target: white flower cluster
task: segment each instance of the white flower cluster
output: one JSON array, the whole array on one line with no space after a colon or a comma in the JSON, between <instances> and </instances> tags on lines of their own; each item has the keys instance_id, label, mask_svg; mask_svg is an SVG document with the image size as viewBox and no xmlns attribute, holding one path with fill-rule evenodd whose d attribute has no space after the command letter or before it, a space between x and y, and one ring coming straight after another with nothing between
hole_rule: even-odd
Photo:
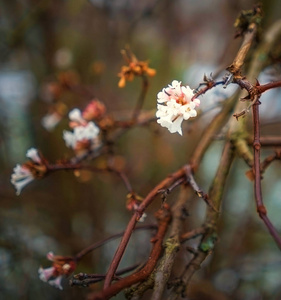
<instances>
[{"instance_id":1,"label":"white flower cluster","mask_svg":"<svg viewBox=\"0 0 281 300\"><path fill-rule=\"evenodd\" d=\"M15 186L16 190L16 194L18 195L20 194L22 189L29 183L34 180L34 177L30 169L25 165L23 165L17 164L15 168L13 169L14 173L11 176L11 183ZM31 159L34 163L40 164L43 162L42 161L39 154L37 149L33 148L32 148L27 151L26 156Z\"/></svg>"},{"instance_id":2,"label":"white flower cluster","mask_svg":"<svg viewBox=\"0 0 281 300\"><path fill-rule=\"evenodd\" d=\"M61 275L57 277L53 278L55 279L49 279L52 278L54 276L55 268L53 267L45 268L44 270L41 266L38 271L39 277L43 282L48 282L50 285L60 289L61 290L63 289L61 283L63 276Z\"/></svg>"},{"instance_id":3,"label":"white flower cluster","mask_svg":"<svg viewBox=\"0 0 281 300\"><path fill-rule=\"evenodd\" d=\"M188 86L181 86L181 82L175 80L167 87L162 89L162 91L158 93L157 98L157 111L156 113L157 121L162 127L166 127L172 133L178 132L182 136L182 132L181 125L183 120L187 120L192 117L196 117L198 112L194 109L200 105L200 100L196 98L192 100L192 98L194 95L193 90Z\"/></svg>"},{"instance_id":4,"label":"white flower cluster","mask_svg":"<svg viewBox=\"0 0 281 300\"><path fill-rule=\"evenodd\" d=\"M62 118L63 117L56 112L51 112L53 113L49 113L42 118L41 123L44 128L48 131L52 131L61 120Z\"/></svg>"},{"instance_id":5,"label":"white flower cluster","mask_svg":"<svg viewBox=\"0 0 281 300\"><path fill-rule=\"evenodd\" d=\"M69 114L70 124L73 128L73 132L64 130L63 137L66 143L66 145L74 150L79 150L84 149L93 150L99 143L99 137L98 137L100 130L95 124L94 122L88 122L83 118L80 109L73 109Z\"/></svg>"},{"instance_id":6,"label":"white flower cluster","mask_svg":"<svg viewBox=\"0 0 281 300\"><path fill-rule=\"evenodd\" d=\"M60 289L61 290L63 289L61 283L63 277L62 275L58 275L54 266L50 267L45 269L41 267L39 268L38 272L40 280L41 280L50 284L50 285ZM54 252L50 252L47 254L47 258L51 261L53 261L54 254L52 253Z\"/></svg>"}]
</instances>

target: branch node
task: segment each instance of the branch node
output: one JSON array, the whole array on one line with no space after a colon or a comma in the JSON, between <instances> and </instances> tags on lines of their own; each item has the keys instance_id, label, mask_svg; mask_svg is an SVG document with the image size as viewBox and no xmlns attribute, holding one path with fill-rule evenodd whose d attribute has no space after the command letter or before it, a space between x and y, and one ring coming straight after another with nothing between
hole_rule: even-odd
<instances>
[{"instance_id":1,"label":"branch node","mask_svg":"<svg viewBox=\"0 0 281 300\"><path fill-rule=\"evenodd\" d=\"M267 211L265 206L263 205L261 205L257 207L257 212L258 212L260 216L264 216L267 215Z\"/></svg>"}]
</instances>

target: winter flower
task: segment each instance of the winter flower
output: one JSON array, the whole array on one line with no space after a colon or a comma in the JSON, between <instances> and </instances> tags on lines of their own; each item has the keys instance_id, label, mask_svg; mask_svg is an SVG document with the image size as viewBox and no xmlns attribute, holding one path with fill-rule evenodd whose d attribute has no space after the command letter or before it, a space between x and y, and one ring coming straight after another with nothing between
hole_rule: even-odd
<instances>
[{"instance_id":1,"label":"winter flower","mask_svg":"<svg viewBox=\"0 0 281 300\"><path fill-rule=\"evenodd\" d=\"M31 148L27 151L26 156L26 157L30 158L33 162L40 164L42 161L37 149L33 148Z\"/></svg>"},{"instance_id":2,"label":"winter flower","mask_svg":"<svg viewBox=\"0 0 281 300\"><path fill-rule=\"evenodd\" d=\"M92 100L83 111L82 115L85 120L90 121L96 119L98 120L102 118L104 115L106 111L106 109L105 105L101 102L97 100Z\"/></svg>"},{"instance_id":3,"label":"winter flower","mask_svg":"<svg viewBox=\"0 0 281 300\"><path fill-rule=\"evenodd\" d=\"M81 111L78 109L76 108L72 110L69 113L70 124L68 125L72 128L74 128L78 126L83 126L87 124L86 120L83 119Z\"/></svg>"},{"instance_id":4,"label":"winter flower","mask_svg":"<svg viewBox=\"0 0 281 300\"><path fill-rule=\"evenodd\" d=\"M66 113L67 111L67 107L63 102L57 101L56 103L52 105L49 109L49 112L42 118L41 123L44 128L49 131L52 131L57 125L61 120Z\"/></svg>"},{"instance_id":5,"label":"winter flower","mask_svg":"<svg viewBox=\"0 0 281 300\"><path fill-rule=\"evenodd\" d=\"M127 48L121 52L123 54L125 61L129 64L126 66L122 66L121 71L118 75L120 78L118 85L121 88L125 87L126 83L126 81L132 81L134 78L134 76L148 76L152 77L156 75L156 70L148 67L148 62L143 61L139 61L136 57L131 51L131 50Z\"/></svg>"},{"instance_id":6,"label":"winter flower","mask_svg":"<svg viewBox=\"0 0 281 300\"><path fill-rule=\"evenodd\" d=\"M168 87L162 89L162 91L158 93L157 98L157 108L156 117L158 118L157 122L163 127L166 127L172 133L178 132L182 136L182 132L181 125L183 120L187 120L192 117L197 117L197 112L194 108L200 105L200 99L192 99L194 95L192 89L188 86L181 86L181 82L174 80L171 85L168 85Z\"/></svg>"},{"instance_id":7,"label":"winter flower","mask_svg":"<svg viewBox=\"0 0 281 300\"><path fill-rule=\"evenodd\" d=\"M99 146L99 140L98 135L100 130L99 129L93 122L90 122L86 124L88 125L82 126L78 126L74 127L73 132L68 131L64 131L63 133L63 137L66 143L66 145L76 151L87 150L93 150L98 144Z\"/></svg>"},{"instance_id":8,"label":"winter flower","mask_svg":"<svg viewBox=\"0 0 281 300\"><path fill-rule=\"evenodd\" d=\"M49 131L52 131L61 120L62 118L62 116L55 111L53 112L48 114L43 117L41 123L44 128Z\"/></svg>"},{"instance_id":9,"label":"winter flower","mask_svg":"<svg viewBox=\"0 0 281 300\"><path fill-rule=\"evenodd\" d=\"M17 195L20 195L22 189L29 183L34 180L34 177L32 173L27 167L17 164L15 168L13 170L14 172L11 177L11 183L15 186Z\"/></svg>"},{"instance_id":10,"label":"winter flower","mask_svg":"<svg viewBox=\"0 0 281 300\"><path fill-rule=\"evenodd\" d=\"M36 178L42 178L46 173L47 171L46 162L43 157L42 159L37 149L33 148L31 148L27 151L26 156L31 160L21 165L17 163L16 167L12 170L15 172L11 175L11 183L15 186L16 190L16 194L18 195L22 192L21 191L25 186Z\"/></svg>"},{"instance_id":11,"label":"winter flower","mask_svg":"<svg viewBox=\"0 0 281 300\"><path fill-rule=\"evenodd\" d=\"M63 276L69 276L75 269L76 268L76 264L75 259L71 257L57 256L54 255L52 251L47 254L48 261L49 260L53 262L53 266L48 268L43 269L41 266L38 271L40 280L44 282L46 282L53 286L62 290L61 279L62 281Z\"/></svg>"}]
</instances>

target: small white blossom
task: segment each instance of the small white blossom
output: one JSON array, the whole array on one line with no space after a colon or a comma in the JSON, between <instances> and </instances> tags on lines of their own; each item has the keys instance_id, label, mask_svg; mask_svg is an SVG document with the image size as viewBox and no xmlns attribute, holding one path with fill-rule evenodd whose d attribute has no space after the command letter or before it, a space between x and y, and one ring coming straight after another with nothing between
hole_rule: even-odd
<instances>
[{"instance_id":1,"label":"small white blossom","mask_svg":"<svg viewBox=\"0 0 281 300\"><path fill-rule=\"evenodd\" d=\"M45 268L45 269L41 267L40 267L38 271L39 276L40 280L42 280L44 282L48 282L50 278L52 278L53 277L55 272L55 268L53 267Z\"/></svg>"},{"instance_id":2,"label":"small white blossom","mask_svg":"<svg viewBox=\"0 0 281 300\"><path fill-rule=\"evenodd\" d=\"M81 123L81 124L85 123L85 120L83 119L81 111L78 109L76 108L72 110L69 113L69 119L74 122Z\"/></svg>"},{"instance_id":3,"label":"small white blossom","mask_svg":"<svg viewBox=\"0 0 281 300\"><path fill-rule=\"evenodd\" d=\"M26 157L30 158L33 162L40 164L42 161L39 154L37 149L33 148L31 148L27 151L26 156Z\"/></svg>"},{"instance_id":4,"label":"small white blossom","mask_svg":"<svg viewBox=\"0 0 281 300\"><path fill-rule=\"evenodd\" d=\"M61 120L62 118L63 117L56 112L54 112L46 115L42 118L41 123L44 128L49 131L52 131Z\"/></svg>"},{"instance_id":5,"label":"small white blossom","mask_svg":"<svg viewBox=\"0 0 281 300\"><path fill-rule=\"evenodd\" d=\"M61 290L63 290L61 283L63 276L59 275L61 276L59 276L56 278L52 280L49 280L48 282L50 285L60 289Z\"/></svg>"},{"instance_id":6,"label":"small white blossom","mask_svg":"<svg viewBox=\"0 0 281 300\"><path fill-rule=\"evenodd\" d=\"M63 277L62 275L56 276L56 271L55 267L45 268L44 270L41 266L38 271L39 277L43 282L46 282L50 284L50 285L60 289L61 290L63 289L61 283ZM55 278L53 279L50 278Z\"/></svg>"},{"instance_id":7,"label":"small white blossom","mask_svg":"<svg viewBox=\"0 0 281 300\"><path fill-rule=\"evenodd\" d=\"M49 284L61 290L63 289L61 283L63 276L69 276L74 271L76 267L76 263L75 259L71 257L57 256L54 255L52 251L47 254L47 259L53 262L53 263L52 267L46 268L45 269L41 267L39 268L38 272L40 280Z\"/></svg>"},{"instance_id":8,"label":"small white blossom","mask_svg":"<svg viewBox=\"0 0 281 300\"><path fill-rule=\"evenodd\" d=\"M16 190L16 194L19 195L24 187L25 186L29 183L34 180L34 178L30 170L27 168L18 164L17 164L15 168L13 169L14 173L11 176L11 183L15 186Z\"/></svg>"},{"instance_id":9,"label":"small white blossom","mask_svg":"<svg viewBox=\"0 0 281 300\"><path fill-rule=\"evenodd\" d=\"M93 122L89 122L86 126L78 126L73 129L73 132L68 131L64 131L63 133L63 137L65 141L67 146L73 148L71 149L75 149L77 145L77 142L88 140L88 141L92 141L97 138L98 135L100 130L99 129Z\"/></svg>"},{"instance_id":10,"label":"small white blossom","mask_svg":"<svg viewBox=\"0 0 281 300\"><path fill-rule=\"evenodd\" d=\"M181 82L174 80L167 88L163 88L162 91L157 94L157 100L158 102L156 116L158 118L157 122L163 127L166 127L172 133L178 132L181 136L182 134L181 124L183 120L188 120L189 118L197 116L197 112L194 107L199 106L201 100L197 99L192 100L193 95L194 97L193 90L188 86L181 86Z\"/></svg>"}]
</instances>

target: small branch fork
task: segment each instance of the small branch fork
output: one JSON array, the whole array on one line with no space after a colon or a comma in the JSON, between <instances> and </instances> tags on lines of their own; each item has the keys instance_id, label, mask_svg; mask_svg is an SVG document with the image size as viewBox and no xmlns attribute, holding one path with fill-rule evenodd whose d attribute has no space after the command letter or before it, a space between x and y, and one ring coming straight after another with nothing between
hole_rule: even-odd
<instances>
[{"instance_id":1,"label":"small branch fork","mask_svg":"<svg viewBox=\"0 0 281 300\"><path fill-rule=\"evenodd\" d=\"M95 243L84 249L75 255L74 258L77 261L81 260L84 256L96 249L102 246L112 240L122 237L124 234L124 232L120 232L122 233L119 233L112 235L109 237L101 241ZM141 225L137 227L136 226L135 231L142 230L153 230L157 229L157 226L155 225Z\"/></svg>"},{"instance_id":2,"label":"small branch fork","mask_svg":"<svg viewBox=\"0 0 281 300\"><path fill-rule=\"evenodd\" d=\"M216 82L212 77L212 73L208 78L205 74L204 77L204 82L200 83L198 87L194 92L194 95L191 100L192 101L196 98L203 94L204 94L208 91L214 87L218 85L223 85L225 84L225 80L219 81ZM203 88L201 88L201 86L206 86Z\"/></svg>"},{"instance_id":3,"label":"small branch fork","mask_svg":"<svg viewBox=\"0 0 281 300\"><path fill-rule=\"evenodd\" d=\"M127 246L128 243L136 223L142 215L145 210L152 202L158 194L159 190L163 190L172 185L180 179L185 176L185 166L176 172L172 174L159 183L146 197L141 203L131 218L128 224L122 239L112 261L107 273L104 284L104 289L107 289L109 287L112 280Z\"/></svg>"},{"instance_id":4,"label":"small branch fork","mask_svg":"<svg viewBox=\"0 0 281 300\"><path fill-rule=\"evenodd\" d=\"M110 266L105 278L104 291L108 289L112 280L114 277L119 264L126 248L129 240L137 222L145 210L151 203L159 193L159 191L168 190L175 188L179 183L183 183L183 177L186 181L186 177L188 174L188 182L191 182L197 194L203 198L207 199L207 197L198 187L192 176L191 169L189 165L185 166L166 178L155 187L147 196L141 203L129 222L121 241ZM164 187L170 187L167 189ZM165 207L166 204L162 205ZM83 251L87 251L87 249Z\"/></svg>"},{"instance_id":5,"label":"small branch fork","mask_svg":"<svg viewBox=\"0 0 281 300\"><path fill-rule=\"evenodd\" d=\"M252 101L248 107L240 112L237 113L233 115L237 120L242 116L249 112L251 107L256 103L260 97L261 94L270 89L281 87L281 81L278 81L262 85L261 86L257 80L256 85L252 85L249 81L244 78L235 78L234 81L236 83L243 89L247 90L249 94L245 97L240 100L246 101L244 100L252 100Z\"/></svg>"},{"instance_id":6,"label":"small branch fork","mask_svg":"<svg viewBox=\"0 0 281 300\"><path fill-rule=\"evenodd\" d=\"M70 282L70 286L78 286L87 287L91 284L93 284L101 281L104 280L105 276L104 274L91 274L79 273L75 275L74 275L72 279L70 279L69 284ZM128 267L116 272L116 277L113 279L117 280L121 279L118 277L126 273L130 272L134 270L140 266L140 264L135 264L135 265Z\"/></svg>"},{"instance_id":7,"label":"small branch fork","mask_svg":"<svg viewBox=\"0 0 281 300\"><path fill-rule=\"evenodd\" d=\"M185 169L186 169L186 175L188 184L191 186L197 195L199 197L203 199L207 205L213 209L214 211L218 212L218 210L214 206L212 202L209 198L208 195L203 192L199 187L194 178L192 173L192 169L190 165L187 165Z\"/></svg>"},{"instance_id":8,"label":"small branch fork","mask_svg":"<svg viewBox=\"0 0 281 300\"><path fill-rule=\"evenodd\" d=\"M265 159L264 160L260 165L260 170L261 174L263 174L267 168L268 167L269 167L272 162L276 160L281 160L281 150L279 149L280 150L276 150L275 154L274 154L270 156Z\"/></svg>"},{"instance_id":9,"label":"small branch fork","mask_svg":"<svg viewBox=\"0 0 281 300\"><path fill-rule=\"evenodd\" d=\"M156 234L152 240L153 246L148 260L145 266L139 271L114 283L100 292L95 294L89 295L87 299L90 300L95 300L108 299L118 293L122 290L138 282L145 280L151 273L154 269L161 254L162 250L162 243L165 235L168 228L169 223L171 219L171 215L169 207L166 203L165 206L156 212L156 217L158 221L158 230Z\"/></svg>"}]
</instances>

